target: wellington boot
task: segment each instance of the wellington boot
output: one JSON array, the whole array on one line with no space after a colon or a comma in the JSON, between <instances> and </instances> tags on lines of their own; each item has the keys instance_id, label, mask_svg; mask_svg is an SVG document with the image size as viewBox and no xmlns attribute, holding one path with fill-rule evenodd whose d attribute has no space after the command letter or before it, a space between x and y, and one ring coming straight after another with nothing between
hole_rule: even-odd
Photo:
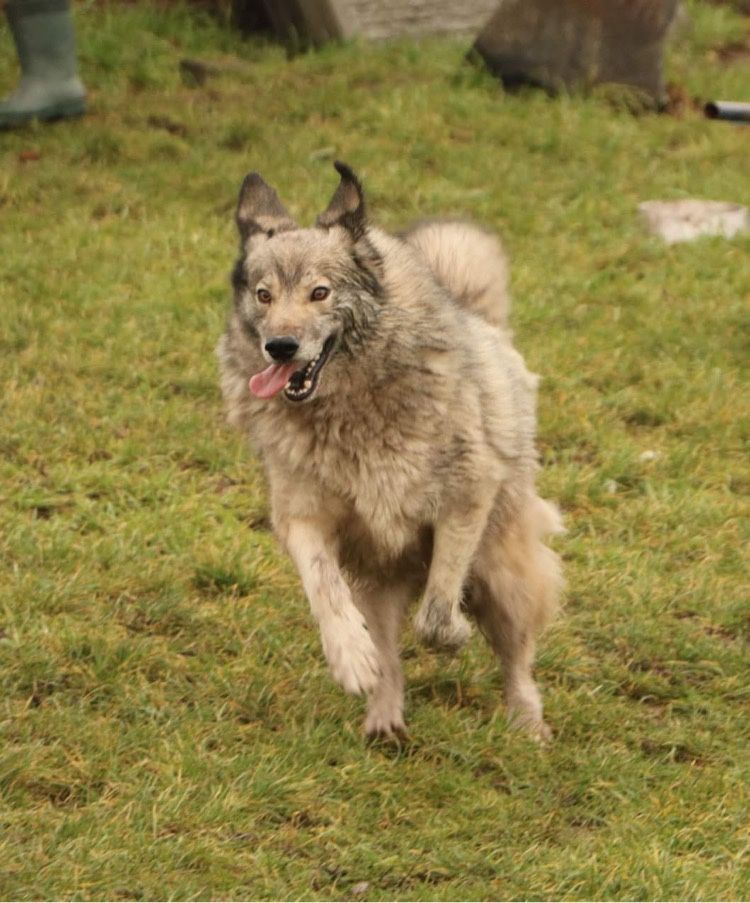
<instances>
[{"instance_id":1,"label":"wellington boot","mask_svg":"<svg viewBox=\"0 0 750 903\"><path fill-rule=\"evenodd\" d=\"M34 119L49 120L82 115L86 109L85 90L77 74L74 29L68 0L12 0L4 7L21 66L21 78L14 92L0 103L0 128L13 128Z\"/></svg>"}]
</instances>

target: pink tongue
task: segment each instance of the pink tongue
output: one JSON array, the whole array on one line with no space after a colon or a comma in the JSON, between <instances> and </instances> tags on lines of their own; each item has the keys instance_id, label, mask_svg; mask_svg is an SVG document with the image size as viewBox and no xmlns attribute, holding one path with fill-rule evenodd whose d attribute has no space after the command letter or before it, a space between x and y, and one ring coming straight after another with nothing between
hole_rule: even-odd
<instances>
[{"instance_id":1,"label":"pink tongue","mask_svg":"<svg viewBox=\"0 0 750 903\"><path fill-rule=\"evenodd\" d=\"M249 389L257 398L269 398L275 395L283 389L289 378L300 366L299 361L285 364L272 364L263 371L252 376L249 381Z\"/></svg>"}]
</instances>

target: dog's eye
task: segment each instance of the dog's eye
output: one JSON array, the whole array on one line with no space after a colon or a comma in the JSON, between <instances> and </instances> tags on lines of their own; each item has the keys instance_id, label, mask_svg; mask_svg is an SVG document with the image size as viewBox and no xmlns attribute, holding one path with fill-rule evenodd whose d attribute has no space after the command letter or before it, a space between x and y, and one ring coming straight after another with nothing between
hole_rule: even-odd
<instances>
[{"instance_id":1,"label":"dog's eye","mask_svg":"<svg viewBox=\"0 0 750 903\"><path fill-rule=\"evenodd\" d=\"M270 304L272 299L271 293L266 289L260 288L256 290L256 294L258 301L264 304Z\"/></svg>"},{"instance_id":2,"label":"dog's eye","mask_svg":"<svg viewBox=\"0 0 750 903\"><path fill-rule=\"evenodd\" d=\"M328 297L330 293L330 288L323 286L318 286L312 291L311 296L311 301L321 301Z\"/></svg>"}]
</instances>

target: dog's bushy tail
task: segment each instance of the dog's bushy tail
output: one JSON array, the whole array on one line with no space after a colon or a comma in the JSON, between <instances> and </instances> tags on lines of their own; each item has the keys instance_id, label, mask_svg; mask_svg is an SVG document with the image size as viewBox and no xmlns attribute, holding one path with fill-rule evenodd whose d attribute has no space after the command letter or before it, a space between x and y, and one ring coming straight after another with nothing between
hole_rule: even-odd
<instances>
[{"instance_id":1,"label":"dog's bushy tail","mask_svg":"<svg viewBox=\"0 0 750 903\"><path fill-rule=\"evenodd\" d=\"M425 259L440 283L463 305L507 333L509 328L510 297L508 283L508 266L507 259L499 239L492 233L472 224L456 220L431 220L418 223L402 236Z\"/></svg>"}]
</instances>

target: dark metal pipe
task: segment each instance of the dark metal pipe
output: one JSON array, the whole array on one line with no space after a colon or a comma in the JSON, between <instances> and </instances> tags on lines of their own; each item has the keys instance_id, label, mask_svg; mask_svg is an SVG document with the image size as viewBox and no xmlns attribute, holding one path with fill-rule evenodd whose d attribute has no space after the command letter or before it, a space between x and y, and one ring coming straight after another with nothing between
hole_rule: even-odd
<instances>
[{"instance_id":1,"label":"dark metal pipe","mask_svg":"<svg viewBox=\"0 0 750 903\"><path fill-rule=\"evenodd\" d=\"M750 123L750 103L744 102L722 101L713 101L706 103L704 109L706 116L713 119L718 119L736 122L745 122Z\"/></svg>"}]
</instances>

